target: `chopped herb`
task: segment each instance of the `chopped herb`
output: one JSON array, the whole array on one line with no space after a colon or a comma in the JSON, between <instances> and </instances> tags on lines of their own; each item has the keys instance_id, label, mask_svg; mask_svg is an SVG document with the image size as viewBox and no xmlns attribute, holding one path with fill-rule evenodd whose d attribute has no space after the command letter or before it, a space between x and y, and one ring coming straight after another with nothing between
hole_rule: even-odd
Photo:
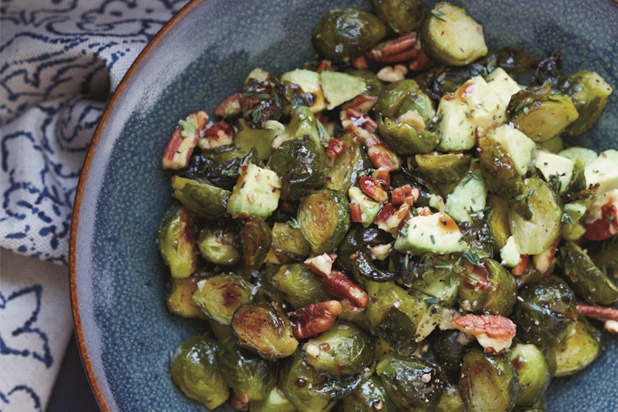
<instances>
[{"instance_id":1,"label":"chopped herb","mask_svg":"<svg viewBox=\"0 0 618 412\"><path fill-rule=\"evenodd\" d=\"M591 266L587 268L586 271L589 272L593 271L597 268L595 266Z\"/></svg>"},{"instance_id":2,"label":"chopped herb","mask_svg":"<svg viewBox=\"0 0 618 412\"><path fill-rule=\"evenodd\" d=\"M431 298L425 298L424 301L429 304L437 304L441 301L439 299L434 297L429 297Z\"/></svg>"},{"instance_id":3,"label":"chopped herb","mask_svg":"<svg viewBox=\"0 0 618 412\"><path fill-rule=\"evenodd\" d=\"M432 15L439 20L446 22L445 15L442 11L438 9L435 9L431 11Z\"/></svg>"},{"instance_id":4,"label":"chopped herb","mask_svg":"<svg viewBox=\"0 0 618 412\"><path fill-rule=\"evenodd\" d=\"M472 252L466 251L462 253L462 255L467 261L473 265L477 265L481 259L476 251Z\"/></svg>"},{"instance_id":5,"label":"chopped herb","mask_svg":"<svg viewBox=\"0 0 618 412\"><path fill-rule=\"evenodd\" d=\"M431 235L430 236L430 237L432 244L436 245L435 244L435 238L433 234Z\"/></svg>"},{"instance_id":6,"label":"chopped herb","mask_svg":"<svg viewBox=\"0 0 618 412\"><path fill-rule=\"evenodd\" d=\"M527 115L529 112L529 107L525 106L524 106L522 110L525 115Z\"/></svg>"},{"instance_id":7,"label":"chopped herb","mask_svg":"<svg viewBox=\"0 0 618 412\"><path fill-rule=\"evenodd\" d=\"M563 223L574 224L574 222L570 215L569 214L565 212L566 213L563 213L560 221Z\"/></svg>"},{"instance_id":8,"label":"chopped herb","mask_svg":"<svg viewBox=\"0 0 618 412\"><path fill-rule=\"evenodd\" d=\"M300 229L300 224L296 218L291 218L288 223L290 227L294 228L295 229Z\"/></svg>"}]
</instances>

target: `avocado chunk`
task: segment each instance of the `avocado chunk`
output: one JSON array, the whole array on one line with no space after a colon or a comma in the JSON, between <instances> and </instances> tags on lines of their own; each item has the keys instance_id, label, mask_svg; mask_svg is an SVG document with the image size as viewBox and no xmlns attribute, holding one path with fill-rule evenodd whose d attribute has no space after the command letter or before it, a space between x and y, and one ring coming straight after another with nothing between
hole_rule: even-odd
<instances>
[{"instance_id":1,"label":"avocado chunk","mask_svg":"<svg viewBox=\"0 0 618 412\"><path fill-rule=\"evenodd\" d=\"M468 108L466 104L452 95L447 95L448 97L442 97L438 107L437 114L440 119L438 126L439 143L438 148L443 151L458 151L471 149L475 143L475 126L471 119L466 115Z\"/></svg>"},{"instance_id":2,"label":"avocado chunk","mask_svg":"<svg viewBox=\"0 0 618 412\"><path fill-rule=\"evenodd\" d=\"M242 171L240 176L227 203L227 211L229 215L243 217L256 216L264 218L268 217L277 208L280 196L281 183L279 177L275 172L265 168L261 168L253 164L246 164L242 166Z\"/></svg>"},{"instance_id":3,"label":"avocado chunk","mask_svg":"<svg viewBox=\"0 0 618 412\"><path fill-rule=\"evenodd\" d=\"M513 267L518 265L521 261L520 252L518 248L515 240L513 236L509 236L505 245L500 251L500 256L503 264L509 267Z\"/></svg>"},{"instance_id":4,"label":"avocado chunk","mask_svg":"<svg viewBox=\"0 0 618 412\"><path fill-rule=\"evenodd\" d=\"M498 98L502 109L503 115L512 96L521 90L520 86L501 68L497 68L489 74L485 79L487 83Z\"/></svg>"},{"instance_id":5,"label":"avocado chunk","mask_svg":"<svg viewBox=\"0 0 618 412\"><path fill-rule=\"evenodd\" d=\"M483 179L480 169L478 169L468 173L457 185L454 189L452 193L448 195L446 202L446 211L456 222L471 221L470 213L484 209L486 204L487 188Z\"/></svg>"},{"instance_id":6,"label":"avocado chunk","mask_svg":"<svg viewBox=\"0 0 618 412\"><path fill-rule=\"evenodd\" d=\"M313 105L311 107L311 111L315 113L323 110L326 106L322 89L320 83L320 74L314 71L301 69L297 69L281 75L281 81L287 81L295 84L301 87L304 92L312 94L315 98Z\"/></svg>"},{"instance_id":7,"label":"avocado chunk","mask_svg":"<svg viewBox=\"0 0 618 412\"><path fill-rule=\"evenodd\" d=\"M395 250L404 253L410 251L417 253L429 253L444 254L464 251L468 245L463 239L461 231L453 219L443 212L439 212L428 216L416 216L410 219L407 224L400 231L394 245Z\"/></svg>"},{"instance_id":8,"label":"avocado chunk","mask_svg":"<svg viewBox=\"0 0 618 412\"><path fill-rule=\"evenodd\" d=\"M374 201L364 194L360 188L356 187L351 187L348 192L348 195L350 200L350 204L357 204L360 206L361 214L361 224L365 227L369 227L373 222L380 211L382 206L380 203Z\"/></svg>"},{"instance_id":9,"label":"avocado chunk","mask_svg":"<svg viewBox=\"0 0 618 412\"><path fill-rule=\"evenodd\" d=\"M598 158L598 154L593 150L586 148L574 146L563 150L558 153L558 155L568 158L574 161L578 158L582 159L586 166L588 165Z\"/></svg>"},{"instance_id":10,"label":"avocado chunk","mask_svg":"<svg viewBox=\"0 0 618 412\"><path fill-rule=\"evenodd\" d=\"M531 164L536 147L535 142L518 130L513 128L508 125L502 125L495 129L492 136L508 153L518 173L522 176L526 174Z\"/></svg>"},{"instance_id":11,"label":"avocado chunk","mask_svg":"<svg viewBox=\"0 0 618 412\"><path fill-rule=\"evenodd\" d=\"M357 77L349 75L344 73L328 71L322 71L319 75L324 96L328 102L327 109L330 110L343 103L352 99L366 90L366 86L363 80Z\"/></svg>"},{"instance_id":12,"label":"avocado chunk","mask_svg":"<svg viewBox=\"0 0 618 412\"><path fill-rule=\"evenodd\" d=\"M549 182L557 176L558 180L560 183L559 194L563 194L566 190L573 174L574 162L567 158L547 152L538 152L535 166L540 171L547 182Z\"/></svg>"},{"instance_id":13,"label":"avocado chunk","mask_svg":"<svg viewBox=\"0 0 618 412\"><path fill-rule=\"evenodd\" d=\"M618 150L608 150L601 153L598 158L586 166L585 171L586 184L589 186L592 185L599 184L598 195L613 189L618 188Z\"/></svg>"}]
</instances>

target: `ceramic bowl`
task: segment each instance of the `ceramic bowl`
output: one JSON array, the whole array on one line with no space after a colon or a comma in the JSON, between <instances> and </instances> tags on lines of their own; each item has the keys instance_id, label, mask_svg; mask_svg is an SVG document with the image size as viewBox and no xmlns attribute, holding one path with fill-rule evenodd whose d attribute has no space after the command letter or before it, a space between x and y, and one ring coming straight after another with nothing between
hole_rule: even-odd
<instances>
[{"instance_id":1,"label":"ceramic bowl","mask_svg":"<svg viewBox=\"0 0 618 412\"><path fill-rule=\"evenodd\" d=\"M217 103L240 88L244 78L251 69L258 66L277 74L299 66L313 55L310 38L314 26L327 10L343 6L370 9L370 1L350 0L272 0L268 2L243 0L194 0L170 21L144 50L119 86L101 120L85 162L76 200L71 243L71 288L76 330L84 363L94 391L103 411L204 410L200 405L183 396L169 378L169 354L171 349L185 338L202 332L199 323L171 316L164 306L167 271L159 255L155 239L160 218L171 201L169 175L160 168L160 159L169 136L180 118L196 110L212 111ZM587 68L598 71L614 88L618 87L618 8L613 0L503 0L477 0L462 2L470 14L484 26L489 47L510 46L523 47L538 57L558 46L563 52L565 73ZM548 411L618 411L618 346L616 337L608 337L605 352L590 368L570 378L553 380L547 399ZM599 150L618 147L618 100L614 92L600 122L577 142Z\"/></svg>"}]
</instances>

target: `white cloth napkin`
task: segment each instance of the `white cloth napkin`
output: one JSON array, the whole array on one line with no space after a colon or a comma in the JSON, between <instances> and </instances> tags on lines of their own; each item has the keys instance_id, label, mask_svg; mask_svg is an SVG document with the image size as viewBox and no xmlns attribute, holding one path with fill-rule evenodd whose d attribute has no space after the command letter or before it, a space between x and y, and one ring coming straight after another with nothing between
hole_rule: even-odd
<instances>
[{"instance_id":1,"label":"white cloth napkin","mask_svg":"<svg viewBox=\"0 0 618 412\"><path fill-rule=\"evenodd\" d=\"M108 98L146 43L188 0L19 0L0 3L0 198L0 245L2 249L0 271L0 411L30 412L44 410L72 329L66 267L12 255L8 251L64 265L68 262L69 234L74 194L83 160L93 133Z\"/></svg>"}]
</instances>

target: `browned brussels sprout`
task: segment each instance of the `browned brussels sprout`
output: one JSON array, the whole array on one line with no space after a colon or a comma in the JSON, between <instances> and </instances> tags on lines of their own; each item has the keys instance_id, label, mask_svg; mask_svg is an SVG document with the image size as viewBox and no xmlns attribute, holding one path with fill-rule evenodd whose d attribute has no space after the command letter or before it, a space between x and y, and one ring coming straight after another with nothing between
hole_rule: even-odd
<instances>
[{"instance_id":1,"label":"browned brussels sprout","mask_svg":"<svg viewBox=\"0 0 618 412\"><path fill-rule=\"evenodd\" d=\"M280 307L276 307L269 303L265 302L247 304L239 307L234 313L231 324L240 345L256 352L265 359L277 359L291 356L295 351L298 345L298 341L294 338L291 326L287 317Z\"/></svg>"},{"instance_id":2,"label":"browned brussels sprout","mask_svg":"<svg viewBox=\"0 0 618 412\"><path fill-rule=\"evenodd\" d=\"M387 243L392 242L392 237L388 234L374 227L367 228L352 228L346 235L344 239L340 244L338 248L338 261L345 271L352 272L360 275L358 263L360 259L352 257L362 252L367 253L368 248Z\"/></svg>"},{"instance_id":3,"label":"browned brussels sprout","mask_svg":"<svg viewBox=\"0 0 618 412\"><path fill-rule=\"evenodd\" d=\"M503 356L487 356L477 349L473 349L464 356L459 383L459 388L467 411L474 412L498 412L509 411L514 407L518 394L518 381L516 371L512 364Z\"/></svg>"},{"instance_id":4,"label":"browned brussels sprout","mask_svg":"<svg viewBox=\"0 0 618 412\"><path fill-rule=\"evenodd\" d=\"M389 25L396 33L406 33L412 31L420 24L423 19L424 12L421 0L372 0L373 5L379 18L385 23Z\"/></svg>"},{"instance_id":5,"label":"browned brussels sprout","mask_svg":"<svg viewBox=\"0 0 618 412\"><path fill-rule=\"evenodd\" d=\"M304 307L315 302L328 301L330 298L322 286L322 280L320 276L311 271L303 264L298 263L290 265L282 265L273 277L272 282L273 286L279 291L283 299L291 305L295 309Z\"/></svg>"},{"instance_id":6,"label":"browned brussels sprout","mask_svg":"<svg viewBox=\"0 0 618 412\"><path fill-rule=\"evenodd\" d=\"M236 395L241 398L245 398L251 401L257 401L264 400L276 384L277 370L276 363L265 360L255 353L245 350L237 344L235 337L231 337L221 342L220 347L216 355L220 371L225 381L233 390Z\"/></svg>"},{"instance_id":7,"label":"browned brussels sprout","mask_svg":"<svg viewBox=\"0 0 618 412\"><path fill-rule=\"evenodd\" d=\"M340 192L325 189L310 194L301 199L298 210L298 221L300 224L300 229L314 252L319 254L331 251L341 242L350 226L350 221L347 198Z\"/></svg>"},{"instance_id":8,"label":"browned brussels sprout","mask_svg":"<svg viewBox=\"0 0 618 412\"><path fill-rule=\"evenodd\" d=\"M390 84L384 90L379 96L378 101L374 107L375 112L384 116L392 118L398 117L410 111L416 110L423 120L425 124L429 124L434 116L435 112L431 99L422 91L416 81L409 79L403 79Z\"/></svg>"},{"instance_id":9,"label":"browned brussels sprout","mask_svg":"<svg viewBox=\"0 0 618 412\"><path fill-rule=\"evenodd\" d=\"M198 239L198 245L201 255L209 262L220 265L233 265L240 260L240 255L236 247L238 242L234 230L229 227L224 227L214 228L206 227L199 232Z\"/></svg>"},{"instance_id":10,"label":"browned brussels sprout","mask_svg":"<svg viewBox=\"0 0 618 412\"><path fill-rule=\"evenodd\" d=\"M513 275L509 272L499 263L489 258L485 258L480 260L476 265L466 263L467 270L461 279L459 290L459 304L464 310L478 313L485 312L489 312L498 315L509 315L512 311L516 301L517 289L517 283Z\"/></svg>"},{"instance_id":11,"label":"browned brussels sprout","mask_svg":"<svg viewBox=\"0 0 618 412\"><path fill-rule=\"evenodd\" d=\"M314 30L312 41L315 48L320 54L326 58L341 61L346 61L360 56L369 48L382 39L386 34L386 26L374 15L363 11L347 8L342 9L334 9L327 12Z\"/></svg>"},{"instance_id":12,"label":"browned brussels sprout","mask_svg":"<svg viewBox=\"0 0 618 412\"><path fill-rule=\"evenodd\" d=\"M251 402L249 408L251 412L294 412L297 410L295 408L285 396L282 391L278 387L274 387L269 394L267 398L261 401L257 401Z\"/></svg>"},{"instance_id":13,"label":"browned brussels sprout","mask_svg":"<svg viewBox=\"0 0 618 412\"><path fill-rule=\"evenodd\" d=\"M347 70L346 73L359 78L365 82L366 88L365 94L371 96L378 97L382 92L384 88L384 85L381 80L378 79L377 75L373 72L369 70Z\"/></svg>"},{"instance_id":14,"label":"browned brussels sprout","mask_svg":"<svg viewBox=\"0 0 618 412\"><path fill-rule=\"evenodd\" d=\"M381 360L376 367L376 372L380 378L390 398L397 407L402 410L414 410L418 408L435 408L440 400L444 390L445 382L438 367L415 356L405 357L390 355Z\"/></svg>"},{"instance_id":15,"label":"browned brussels sprout","mask_svg":"<svg viewBox=\"0 0 618 412\"><path fill-rule=\"evenodd\" d=\"M523 189L522 179L508 153L497 141L490 137L486 136L479 139L478 145L479 149L479 162L489 191L502 198L507 199L513 198L521 193Z\"/></svg>"},{"instance_id":16,"label":"browned brussels sprout","mask_svg":"<svg viewBox=\"0 0 618 412\"><path fill-rule=\"evenodd\" d=\"M324 372L338 379L343 375L355 375L371 364L374 352L373 343L370 336L353 324L343 323L337 323L324 333L308 341L303 348L306 362L320 372Z\"/></svg>"},{"instance_id":17,"label":"browned brussels sprout","mask_svg":"<svg viewBox=\"0 0 618 412\"><path fill-rule=\"evenodd\" d=\"M466 14L465 10L446 2L442 2L435 5L424 21L421 31L421 43L424 51L427 55L445 63L456 66L466 65L487 54L488 50L484 38L482 26Z\"/></svg>"},{"instance_id":18,"label":"browned brussels sprout","mask_svg":"<svg viewBox=\"0 0 618 412\"><path fill-rule=\"evenodd\" d=\"M285 97L283 84L273 79L260 81L252 78L243 88L240 96L239 101L243 117L245 121L250 127L259 128L263 128L266 121L271 120L278 120L281 116Z\"/></svg>"},{"instance_id":19,"label":"browned brussels sprout","mask_svg":"<svg viewBox=\"0 0 618 412\"><path fill-rule=\"evenodd\" d=\"M508 202L498 196L490 195L489 198L490 209L487 217L487 221L493 241L493 246L495 250L500 250L505 246L509 237L511 236L508 217L509 209Z\"/></svg>"},{"instance_id":20,"label":"browned brussels sprout","mask_svg":"<svg viewBox=\"0 0 618 412\"><path fill-rule=\"evenodd\" d=\"M308 256L311 252L311 248L309 244L305 239L299 229L293 227L288 223L275 222L273 226L272 233L272 249L279 260L284 263L301 260Z\"/></svg>"},{"instance_id":21,"label":"browned brussels sprout","mask_svg":"<svg viewBox=\"0 0 618 412\"><path fill-rule=\"evenodd\" d=\"M322 147L317 145L309 136L283 142L279 148L274 151L268 166L282 178L282 185L281 198L290 201L296 201L305 194L308 190L321 188L324 187L327 170L327 159Z\"/></svg>"},{"instance_id":22,"label":"browned brussels sprout","mask_svg":"<svg viewBox=\"0 0 618 412\"><path fill-rule=\"evenodd\" d=\"M582 370L588 366L601 354L603 347L603 337L600 331L588 323L585 318L580 317L575 324L571 326L569 333L564 344L553 349L555 355L557 368L554 376L567 376L573 374Z\"/></svg>"},{"instance_id":23,"label":"browned brussels sprout","mask_svg":"<svg viewBox=\"0 0 618 412\"><path fill-rule=\"evenodd\" d=\"M458 388L455 384L447 383L445 387L444 391L437 406L437 412L465 412L465 406L462 398Z\"/></svg>"},{"instance_id":24,"label":"browned brussels sprout","mask_svg":"<svg viewBox=\"0 0 618 412\"><path fill-rule=\"evenodd\" d=\"M342 154L336 160L328 172L326 188L345 193L354 185L358 183L361 174L371 168L371 164L364 149L355 139L353 135L349 134L345 134L340 140L346 145Z\"/></svg>"},{"instance_id":25,"label":"browned brussels sprout","mask_svg":"<svg viewBox=\"0 0 618 412\"><path fill-rule=\"evenodd\" d=\"M270 228L264 220L258 217L251 217L244 221L240 231L240 237L242 248L242 254L244 266L246 272L259 269L262 265L271 246L272 237Z\"/></svg>"},{"instance_id":26,"label":"browned brussels sprout","mask_svg":"<svg viewBox=\"0 0 618 412\"><path fill-rule=\"evenodd\" d=\"M565 342L568 334L568 327L577 317L577 312L575 295L565 282L555 277L551 277L538 282L526 285L521 288L518 295L518 301L515 307L514 318L517 325L517 336L524 342L534 344L541 348L548 348L555 347Z\"/></svg>"},{"instance_id":27,"label":"browned brussels sprout","mask_svg":"<svg viewBox=\"0 0 618 412\"><path fill-rule=\"evenodd\" d=\"M373 412L377 411L384 412L395 412L397 409L388 396L378 376L372 375L369 379L365 380L358 388L343 399L343 412Z\"/></svg>"},{"instance_id":28,"label":"browned brussels sprout","mask_svg":"<svg viewBox=\"0 0 618 412\"><path fill-rule=\"evenodd\" d=\"M516 345L505 354L507 358L512 364L517 372L519 388L516 404L522 406L530 406L536 403L544 393L548 386L550 381L550 372L542 351L532 344L520 344Z\"/></svg>"},{"instance_id":29,"label":"browned brussels sprout","mask_svg":"<svg viewBox=\"0 0 618 412\"><path fill-rule=\"evenodd\" d=\"M164 215L158 230L158 243L161 254L165 263L169 266L171 274L173 278L187 278L196 270L197 264L197 251L195 245L193 218L191 214L186 209L174 204Z\"/></svg>"},{"instance_id":30,"label":"browned brussels sprout","mask_svg":"<svg viewBox=\"0 0 618 412\"><path fill-rule=\"evenodd\" d=\"M172 187L174 191L171 195L182 202L185 207L203 218L210 220L217 220L223 218L226 214L226 203L231 193L227 190L212 185L205 181L199 181L185 178L178 176L172 176Z\"/></svg>"},{"instance_id":31,"label":"browned brussels sprout","mask_svg":"<svg viewBox=\"0 0 618 412\"><path fill-rule=\"evenodd\" d=\"M197 287L197 282L201 281L203 278L195 276L192 276L188 278L176 278L172 279L172 287L166 301L167 308L171 313L179 316L188 318L199 317L205 317L199 307L192 302L192 297Z\"/></svg>"},{"instance_id":32,"label":"browned brussels sprout","mask_svg":"<svg viewBox=\"0 0 618 412\"><path fill-rule=\"evenodd\" d=\"M565 279L574 290L580 296L590 303L595 303L603 305L610 305L618 300L618 289L610 279L598 268L595 265L584 250L574 242L568 241L563 244L559 250L559 263L563 271Z\"/></svg>"},{"instance_id":33,"label":"browned brussels sprout","mask_svg":"<svg viewBox=\"0 0 618 412\"><path fill-rule=\"evenodd\" d=\"M226 325L230 324L234 313L238 307L252 300L252 289L251 285L239 276L228 274L223 274L212 277L199 282L197 289L194 293L193 298L193 302L200 307L207 316L221 324Z\"/></svg>"},{"instance_id":34,"label":"browned brussels sprout","mask_svg":"<svg viewBox=\"0 0 618 412\"><path fill-rule=\"evenodd\" d=\"M419 154L415 156L415 160L420 171L428 178L432 181L438 183L453 183L461 179L462 176L466 174L470 167L472 158L470 155L461 153L442 153L434 152L426 154Z\"/></svg>"},{"instance_id":35,"label":"browned brussels sprout","mask_svg":"<svg viewBox=\"0 0 618 412\"><path fill-rule=\"evenodd\" d=\"M386 118L379 118L378 121L379 134L388 145L397 153L403 155L410 155L428 153L434 149L438 140L438 136L433 132L428 130L424 130L424 124L422 130L398 119Z\"/></svg>"},{"instance_id":36,"label":"browned brussels sprout","mask_svg":"<svg viewBox=\"0 0 618 412\"><path fill-rule=\"evenodd\" d=\"M591 127L599 118L607 103L608 98L612 92L612 88L598 73L591 71L579 71L563 78L558 81L557 89L571 97L579 116L566 130L566 134L571 135L579 135Z\"/></svg>"},{"instance_id":37,"label":"browned brussels sprout","mask_svg":"<svg viewBox=\"0 0 618 412\"><path fill-rule=\"evenodd\" d=\"M216 408L225 402L229 396L229 389L221 374L216 355L220 348L217 342L203 336L195 336L187 339L177 346L172 353L170 365L172 379L178 385L185 395L202 403L210 410Z\"/></svg>"},{"instance_id":38,"label":"browned brussels sprout","mask_svg":"<svg viewBox=\"0 0 618 412\"><path fill-rule=\"evenodd\" d=\"M432 333L429 339L431 344L430 348L438 363L449 379L457 381L459 377L462 361L467 348L460 342L460 332L456 330L446 330Z\"/></svg>"}]
</instances>

